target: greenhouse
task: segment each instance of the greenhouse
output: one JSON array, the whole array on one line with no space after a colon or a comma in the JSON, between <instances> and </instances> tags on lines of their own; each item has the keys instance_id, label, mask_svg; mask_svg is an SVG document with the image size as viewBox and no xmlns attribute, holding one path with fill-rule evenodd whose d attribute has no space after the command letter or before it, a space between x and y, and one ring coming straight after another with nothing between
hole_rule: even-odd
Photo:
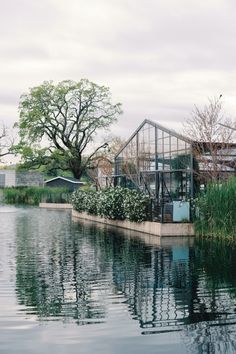
<instances>
[{"instance_id":1,"label":"greenhouse","mask_svg":"<svg viewBox=\"0 0 236 354\"><path fill-rule=\"evenodd\" d=\"M193 172L193 163L192 142L186 138L177 133L149 120L145 120L134 133L115 157L115 167L114 186L118 185L130 188L139 188L151 197L153 203L152 208L152 219L164 222L177 222L190 220L190 200L194 193Z\"/></svg>"},{"instance_id":2,"label":"greenhouse","mask_svg":"<svg viewBox=\"0 0 236 354\"><path fill-rule=\"evenodd\" d=\"M147 120L142 123L116 155L114 161L114 174L109 176L104 176L100 178L99 184L101 188L112 186L118 186L139 189L149 196L152 204L150 207L150 220L165 222L172 222L191 221L191 202L196 193L205 188L209 182L221 182L236 174L236 144L232 142L194 141L172 130L166 128L155 122Z\"/></svg>"}]
</instances>

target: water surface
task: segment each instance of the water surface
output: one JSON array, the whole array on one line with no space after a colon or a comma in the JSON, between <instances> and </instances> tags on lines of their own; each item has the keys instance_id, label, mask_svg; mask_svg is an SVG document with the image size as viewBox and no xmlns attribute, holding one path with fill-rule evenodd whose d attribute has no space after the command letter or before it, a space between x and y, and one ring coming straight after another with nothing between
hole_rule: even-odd
<instances>
[{"instance_id":1,"label":"water surface","mask_svg":"<svg viewBox=\"0 0 236 354\"><path fill-rule=\"evenodd\" d=\"M228 245L184 238L172 238L161 241L157 238L131 232L117 230L86 222L73 221L69 211L57 211L34 208L18 208L0 206L0 353L80 353L84 354L153 353L236 353L236 248L232 245Z\"/></svg>"}]
</instances>

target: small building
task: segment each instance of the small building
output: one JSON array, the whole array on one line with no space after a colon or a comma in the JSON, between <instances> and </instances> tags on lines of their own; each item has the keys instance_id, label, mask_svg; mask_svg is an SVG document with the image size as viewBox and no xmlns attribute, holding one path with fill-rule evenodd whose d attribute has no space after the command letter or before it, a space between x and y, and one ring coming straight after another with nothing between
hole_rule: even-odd
<instances>
[{"instance_id":1,"label":"small building","mask_svg":"<svg viewBox=\"0 0 236 354\"><path fill-rule=\"evenodd\" d=\"M4 170L0 170L0 188L10 187L31 186L43 186L44 183L43 174L39 173L40 172L24 171L8 170L2 169Z\"/></svg>"},{"instance_id":2,"label":"small building","mask_svg":"<svg viewBox=\"0 0 236 354\"><path fill-rule=\"evenodd\" d=\"M85 184L77 179L70 177L66 177L58 176L49 180L45 181L45 186L50 187L61 187L68 188L69 191L73 191L83 186Z\"/></svg>"}]
</instances>

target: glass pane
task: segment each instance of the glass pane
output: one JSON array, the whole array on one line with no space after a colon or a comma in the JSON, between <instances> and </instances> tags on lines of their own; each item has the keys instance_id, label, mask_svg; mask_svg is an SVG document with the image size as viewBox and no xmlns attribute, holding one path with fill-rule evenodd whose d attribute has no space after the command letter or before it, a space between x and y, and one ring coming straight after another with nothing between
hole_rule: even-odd
<instances>
[{"instance_id":1,"label":"glass pane","mask_svg":"<svg viewBox=\"0 0 236 354\"><path fill-rule=\"evenodd\" d=\"M163 153L163 139L158 139L157 144L157 151L158 155Z\"/></svg>"},{"instance_id":2,"label":"glass pane","mask_svg":"<svg viewBox=\"0 0 236 354\"><path fill-rule=\"evenodd\" d=\"M170 138L168 137L163 140L164 153L170 152Z\"/></svg>"},{"instance_id":3,"label":"glass pane","mask_svg":"<svg viewBox=\"0 0 236 354\"><path fill-rule=\"evenodd\" d=\"M186 149L186 145L185 141L178 139L178 150L185 150Z\"/></svg>"},{"instance_id":4,"label":"glass pane","mask_svg":"<svg viewBox=\"0 0 236 354\"><path fill-rule=\"evenodd\" d=\"M178 139L175 137L171 136L171 151L177 151L178 149Z\"/></svg>"}]
</instances>

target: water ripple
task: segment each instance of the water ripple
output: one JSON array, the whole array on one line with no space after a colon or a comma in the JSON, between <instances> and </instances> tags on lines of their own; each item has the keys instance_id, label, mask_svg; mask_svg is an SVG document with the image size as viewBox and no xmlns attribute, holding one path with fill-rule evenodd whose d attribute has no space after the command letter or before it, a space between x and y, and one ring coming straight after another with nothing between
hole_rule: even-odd
<instances>
[{"instance_id":1,"label":"water ripple","mask_svg":"<svg viewBox=\"0 0 236 354\"><path fill-rule=\"evenodd\" d=\"M76 326L86 338L92 330L95 335L108 333L112 337L119 334L123 339L130 335L132 338L149 337L165 338L165 345L169 345L168 338L179 338L188 352L204 353L210 345L212 353L227 353L234 352L236 333L236 250L232 247L223 252L218 252L216 246L196 242L193 246L188 239L176 240L160 247L156 243L152 244L140 235L128 236L124 232L100 228L88 223L73 223L69 212L48 211L35 208L26 209L8 208L0 206L0 220L2 227L0 233L0 327L2 331L15 333L16 338L19 331L31 331L38 330L38 325L46 326L48 333L52 335L54 326ZM78 343L77 335L66 337L64 328L64 342ZM209 246L213 256L209 257Z\"/></svg>"}]
</instances>

